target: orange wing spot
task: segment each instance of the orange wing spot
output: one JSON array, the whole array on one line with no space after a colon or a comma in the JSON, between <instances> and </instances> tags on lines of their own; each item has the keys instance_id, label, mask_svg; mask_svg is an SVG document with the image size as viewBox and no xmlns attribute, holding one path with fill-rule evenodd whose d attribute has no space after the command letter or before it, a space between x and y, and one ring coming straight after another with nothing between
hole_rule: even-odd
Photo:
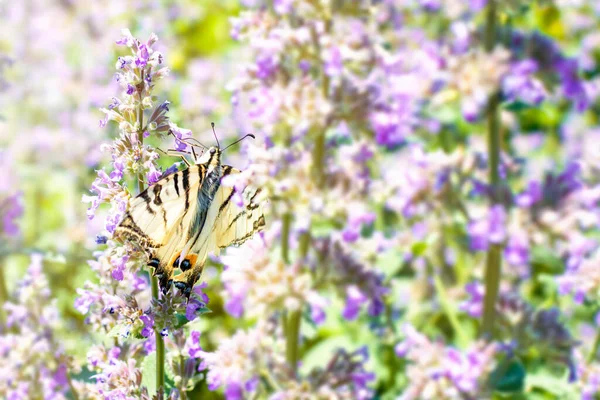
<instances>
[{"instance_id":1,"label":"orange wing spot","mask_svg":"<svg viewBox=\"0 0 600 400\"><path fill-rule=\"evenodd\" d=\"M192 268L195 264L198 258L197 254L190 253L182 260L178 263L181 252L178 252L172 257L170 262L173 268L179 268L184 272Z\"/></svg>"},{"instance_id":2,"label":"orange wing spot","mask_svg":"<svg viewBox=\"0 0 600 400\"><path fill-rule=\"evenodd\" d=\"M179 263L177 262L180 256L181 252L176 252L171 258L169 262L169 266L170 264L173 268L177 268L179 267Z\"/></svg>"},{"instance_id":3,"label":"orange wing spot","mask_svg":"<svg viewBox=\"0 0 600 400\"><path fill-rule=\"evenodd\" d=\"M189 260L192 267L194 266L198 258L198 254L188 254L186 258L188 260Z\"/></svg>"}]
</instances>

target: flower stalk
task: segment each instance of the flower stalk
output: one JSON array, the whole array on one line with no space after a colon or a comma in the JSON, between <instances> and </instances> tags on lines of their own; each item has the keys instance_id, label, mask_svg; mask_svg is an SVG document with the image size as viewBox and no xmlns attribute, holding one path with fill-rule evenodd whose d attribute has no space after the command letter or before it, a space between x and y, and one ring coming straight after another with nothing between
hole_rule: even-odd
<instances>
[{"instance_id":1,"label":"flower stalk","mask_svg":"<svg viewBox=\"0 0 600 400\"><path fill-rule=\"evenodd\" d=\"M495 306L499 290L501 271L501 245L491 244L488 250L486 261L485 282L485 294L482 327L482 335L491 338L494 332ZM500 130L498 113L499 99L498 93L493 93L490 97L488 105L487 115L488 121L488 143L489 177L491 193L491 200L492 206L498 202L499 165L500 145ZM496 33L496 4L495 0L490 0L487 5L486 15L485 48L488 53L492 53L495 47Z\"/></svg>"},{"instance_id":2,"label":"flower stalk","mask_svg":"<svg viewBox=\"0 0 600 400\"><path fill-rule=\"evenodd\" d=\"M599 329L596 334L592 348L587 358L588 364L592 363L595 359L599 348L600 348L600 329Z\"/></svg>"},{"instance_id":3,"label":"flower stalk","mask_svg":"<svg viewBox=\"0 0 600 400\"><path fill-rule=\"evenodd\" d=\"M6 316L5 311L3 306L8 299L8 293L6 287L5 279L4 274L4 263L0 262L0 333L5 331ZM0 261L3 261L1 258L0 257Z\"/></svg>"},{"instance_id":4,"label":"flower stalk","mask_svg":"<svg viewBox=\"0 0 600 400\"><path fill-rule=\"evenodd\" d=\"M164 339L160 331L159 327L155 326L156 359L156 385L158 393L163 393L165 386L165 375L164 371L165 357L165 352ZM143 117L144 115L142 103L142 94L140 90L139 95L139 103L137 107L138 140L143 147L144 134L143 136ZM159 290L157 278L150 273L151 287L152 297L154 301L158 303L159 299ZM138 193L141 193L145 189L144 180L144 175L140 172L138 175ZM141 81L144 82L144 72L142 69L141 76Z\"/></svg>"}]
</instances>

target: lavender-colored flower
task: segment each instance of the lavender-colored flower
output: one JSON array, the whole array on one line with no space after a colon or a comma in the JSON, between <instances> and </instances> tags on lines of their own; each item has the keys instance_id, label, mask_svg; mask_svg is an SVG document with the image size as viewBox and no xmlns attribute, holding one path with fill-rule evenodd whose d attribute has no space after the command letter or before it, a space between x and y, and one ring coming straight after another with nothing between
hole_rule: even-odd
<instances>
[{"instance_id":1,"label":"lavender-colored flower","mask_svg":"<svg viewBox=\"0 0 600 400\"><path fill-rule=\"evenodd\" d=\"M472 249L478 251L486 250L490 244L502 244L506 238L506 212L503 206L499 205L494 205L489 210L487 216L483 217L468 224L468 232L470 239L470 244Z\"/></svg>"},{"instance_id":2,"label":"lavender-colored flower","mask_svg":"<svg viewBox=\"0 0 600 400\"><path fill-rule=\"evenodd\" d=\"M23 279L16 284L17 289L11 300L2 305L5 313L7 330L0 335L0 397L17 399L38 398L66 399L69 387L66 375L66 368L76 368L76 364L67 355L57 334L60 323L56 301L52 299L47 279L43 270L43 258L41 254L34 254L31 258L31 263Z\"/></svg>"},{"instance_id":3,"label":"lavender-colored flower","mask_svg":"<svg viewBox=\"0 0 600 400\"><path fill-rule=\"evenodd\" d=\"M152 316L150 315L143 315L139 317L142 322L143 322L144 326L141 332L142 336L147 337L151 336L154 332L154 321Z\"/></svg>"},{"instance_id":4,"label":"lavender-colored flower","mask_svg":"<svg viewBox=\"0 0 600 400\"><path fill-rule=\"evenodd\" d=\"M538 70L537 62L531 60L522 60L512 66L509 73L504 76L502 84L503 91L508 101L521 101L527 104L538 106L547 96L546 91L542 83L532 75Z\"/></svg>"},{"instance_id":5,"label":"lavender-colored flower","mask_svg":"<svg viewBox=\"0 0 600 400\"><path fill-rule=\"evenodd\" d=\"M15 236L19 234L19 228L16 221L23 213L23 206L21 205L21 201L22 194L17 193L3 199L0 196L0 215L2 219L0 226L0 234L4 234L8 236Z\"/></svg>"},{"instance_id":6,"label":"lavender-colored flower","mask_svg":"<svg viewBox=\"0 0 600 400\"><path fill-rule=\"evenodd\" d=\"M353 320L357 318L359 312L361 307L366 303L367 303L368 299L358 288L358 287L353 285L346 288L347 294L345 307L342 313L343 317L348 320Z\"/></svg>"},{"instance_id":7,"label":"lavender-colored flower","mask_svg":"<svg viewBox=\"0 0 600 400\"><path fill-rule=\"evenodd\" d=\"M495 366L496 345L481 342L473 344L470 348L462 352L454 348L445 346L441 343L432 342L425 336L417 331L411 325L405 325L403 329L405 337L404 341L396 345L396 354L410 363L406 370L410 383L399 398L404 400L419 399L425 396L430 398L451 399L465 397L481 397L487 390L487 378Z\"/></svg>"}]
</instances>

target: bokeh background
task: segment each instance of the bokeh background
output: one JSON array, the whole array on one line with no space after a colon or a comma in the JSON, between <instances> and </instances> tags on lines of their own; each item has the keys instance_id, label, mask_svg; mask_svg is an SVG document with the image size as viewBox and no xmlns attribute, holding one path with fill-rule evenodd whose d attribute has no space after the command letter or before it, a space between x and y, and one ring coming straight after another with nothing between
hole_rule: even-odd
<instances>
[{"instance_id":1,"label":"bokeh background","mask_svg":"<svg viewBox=\"0 0 600 400\"><path fill-rule=\"evenodd\" d=\"M153 375L143 357L154 349L131 353L135 345L94 325L76 304L87 282L103 284L98 272L87 263L107 248L97 236L110 236L104 223L110 207L102 206L90 220L84 201L100 169L111 170L112 154L101 149L120 135L118 123L99 127L103 108L124 91L115 77L117 59L129 50L116 44L126 27L143 42L154 32L159 38L153 49L162 53L171 72L152 89L157 103L169 100L169 119L205 144L214 144L210 124L214 120L221 144L252 132L258 137L226 154L226 163L253 171L248 180L263 185L270 196L264 248L257 241L212 259L205 275L209 312L194 319L167 343L168 361L183 354L190 371L169 371L167 395L194 398L329 398L478 399L483 398L594 399L600 384L598 359L600 260L597 249L600 189L600 127L598 119L600 86L600 7L594 0L497 1L491 24L486 0L304 1L112 1L27 0L0 3L0 300L4 302L0 348L0 398L146 398L142 388ZM501 254L502 276L493 337L480 334L486 268L494 248ZM290 333L270 326L300 309L299 375L283 373ZM119 347L120 360L137 359L129 372L105 372L89 353L100 347L106 352ZM191 331L199 331L212 378L190 351ZM289 238L292 259L286 273L279 270L282 237ZM492 151L499 155L500 185L488 186ZM177 145L170 136L151 135L145 143L165 150ZM499 146L489 144L491 115L497 115ZM163 170L179 160L161 155L155 164ZM128 264L129 273L147 278L147 273ZM496 48L485 50L490 28ZM135 381L136 372L144 376L144 384ZM120 326L116 317L105 326Z\"/></svg>"}]
</instances>

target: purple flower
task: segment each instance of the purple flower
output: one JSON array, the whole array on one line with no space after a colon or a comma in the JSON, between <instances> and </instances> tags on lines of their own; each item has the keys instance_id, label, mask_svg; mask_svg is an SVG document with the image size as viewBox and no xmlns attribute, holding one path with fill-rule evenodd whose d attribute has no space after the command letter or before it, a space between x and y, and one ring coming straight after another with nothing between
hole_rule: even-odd
<instances>
[{"instance_id":1,"label":"purple flower","mask_svg":"<svg viewBox=\"0 0 600 400\"><path fill-rule=\"evenodd\" d=\"M103 235L97 235L95 240L96 244L100 245L102 244L106 244L109 238Z\"/></svg>"},{"instance_id":2,"label":"purple flower","mask_svg":"<svg viewBox=\"0 0 600 400\"><path fill-rule=\"evenodd\" d=\"M324 59L325 59L324 70L327 75L331 77L337 77L341 75L343 70L343 63L341 53L338 47L333 47L328 50L325 54Z\"/></svg>"},{"instance_id":3,"label":"purple flower","mask_svg":"<svg viewBox=\"0 0 600 400\"><path fill-rule=\"evenodd\" d=\"M113 164L114 170L109 174L110 179L116 182L121 180L123 178L124 168L125 170L125 165L124 161L120 158L116 158L113 162Z\"/></svg>"},{"instance_id":4,"label":"purple flower","mask_svg":"<svg viewBox=\"0 0 600 400\"><path fill-rule=\"evenodd\" d=\"M15 194L4 199L5 200L0 199L0 208L2 220L0 234L3 233L9 236L15 236L19 234L19 228L16 220L23 214L23 208L21 204L22 193L17 193Z\"/></svg>"},{"instance_id":5,"label":"purple flower","mask_svg":"<svg viewBox=\"0 0 600 400\"><path fill-rule=\"evenodd\" d=\"M241 318L244 312L244 306L243 306L245 298L245 294L241 294L235 295L230 294L224 307L227 313L231 315L236 318Z\"/></svg>"},{"instance_id":6,"label":"purple flower","mask_svg":"<svg viewBox=\"0 0 600 400\"><path fill-rule=\"evenodd\" d=\"M538 69L537 63L533 60L523 60L515 63L511 68L509 73L503 78L502 87L507 100L513 102L519 100L527 104L534 105L538 105L544 100L547 95L544 87L541 81L537 80L533 75Z\"/></svg>"},{"instance_id":7,"label":"purple flower","mask_svg":"<svg viewBox=\"0 0 600 400\"><path fill-rule=\"evenodd\" d=\"M274 75L278 67L278 56L269 52L265 52L257 58L256 65L256 74L257 78L264 80Z\"/></svg>"},{"instance_id":8,"label":"purple flower","mask_svg":"<svg viewBox=\"0 0 600 400\"><path fill-rule=\"evenodd\" d=\"M357 286L351 285L346 290L346 302L345 307L342 313L343 317L348 320L352 320L356 319L361 308L369 299L359 290Z\"/></svg>"},{"instance_id":9,"label":"purple flower","mask_svg":"<svg viewBox=\"0 0 600 400\"><path fill-rule=\"evenodd\" d=\"M576 110L579 112L585 111L590 105L590 100L587 95L583 81L579 78L577 61L575 59L559 58L556 62L554 66L561 80L561 88L566 98L574 102Z\"/></svg>"},{"instance_id":10,"label":"purple flower","mask_svg":"<svg viewBox=\"0 0 600 400\"><path fill-rule=\"evenodd\" d=\"M474 318L480 318L482 314L483 307L484 293L485 295L484 287L481 283L477 282L471 282L466 285L465 288L466 293L471 297L468 300L460 304L460 309L465 312L469 315Z\"/></svg>"},{"instance_id":11,"label":"purple flower","mask_svg":"<svg viewBox=\"0 0 600 400\"><path fill-rule=\"evenodd\" d=\"M188 349L188 353L191 358L200 358L203 351L200 345L199 341L201 334L201 332L193 330L190 335L186 341L186 348Z\"/></svg>"},{"instance_id":12,"label":"purple flower","mask_svg":"<svg viewBox=\"0 0 600 400\"><path fill-rule=\"evenodd\" d=\"M154 325L154 320L152 316L148 314L143 314L145 315L139 316L140 320L144 323L144 326L141 332L141 335L145 337L149 337L153 334L154 330L153 331Z\"/></svg>"},{"instance_id":13,"label":"purple flower","mask_svg":"<svg viewBox=\"0 0 600 400\"><path fill-rule=\"evenodd\" d=\"M370 121L375 134L375 140L380 145L388 147L393 147L403 143L408 135L412 133L412 128L406 123L407 119L404 113L395 112L390 110L391 111L379 111L372 114Z\"/></svg>"},{"instance_id":14,"label":"purple flower","mask_svg":"<svg viewBox=\"0 0 600 400\"><path fill-rule=\"evenodd\" d=\"M280 15L284 15L288 14L292 11L293 7L294 0L274 0L274 9L276 13Z\"/></svg>"},{"instance_id":15,"label":"purple flower","mask_svg":"<svg viewBox=\"0 0 600 400\"><path fill-rule=\"evenodd\" d=\"M182 163L176 162L165 170L162 174L160 178L161 179L178 171L179 169L179 165Z\"/></svg>"},{"instance_id":16,"label":"purple flower","mask_svg":"<svg viewBox=\"0 0 600 400\"><path fill-rule=\"evenodd\" d=\"M242 386L240 384L231 382L233 383L228 383L225 387L224 392L225 398L228 400L243 400L244 398Z\"/></svg>"},{"instance_id":17,"label":"purple flower","mask_svg":"<svg viewBox=\"0 0 600 400\"><path fill-rule=\"evenodd\" d=\"M189 145L182 140L184 140L192 137L192 131L188 129L179 128L176 124L170 123L170 131L175 138L175 150L180 151L186 151Z\"/></svg>"},{"instance_id":18,"label":"purple flower","mask_svg":"<svg viewBox=\"0 0 600 400\"><path fill-rule=\"evenodd\" d=\"M143 45L140 45L135 63L138 68L142 68L145 67L149 58L148 48L145 44L141 44Z\"/></svg>"},{"instance_id":19,"label":"purple flower","mask_svg":"<svg viewBox=\"0 0 600 400\"><path fill-rule=\"evenodd\" d=\"M529 259L529 242L527 236L523 234L511 234L509 238L506 246L504 251L504 255L508 263L514 266L524 266L528 265Z\"/></svg>"},{"instance_id":20,"label":"purple flower","mask_svg":"<svg viewBox=\"0 0 600 400\"><path fill-rule=\"evenodd\" d=\"M542 189L542 185L537 181L531 181L526 189L520 194L516 196L515 202L519 207L526 208L530 207L535 204L541 200L543 196Z\"/></svg>"},{"instance_id":21,"label":"purple flower","mask_svg":"<svg viewBox=\"0 0 600 400\"><path fill-rule=\"evenodd\" d=\"M186 317L189 321L192 321L197 318L197 311L205 306L204 305L204 304L196 300L190 300L187 305L185 313Z\"/></svg>"},{"instance_id":22,"label":"purple flower","mask_svg":"<svg viewBox=\"0 0 600 400\"><path fill-rule=\"evenodd\" d=\"M163 175L163 173L155 167L153 163L151 163L147 172L146 177L147 180L149 185L152 185L160 180Z\"/></svg>"},{"instance_id":23,"label":"purple flower","mask_svg":"<svg viewBox=\"0 0 600 400\"><path fill-rule=\"evenodd\" d=\"M467 229L470 239L471 248L476 251L482 251L487 250L489 244L500 244L505 240L506 234L505 226L506 222L506 213L503 206L499 205L494 205L489 209L487 217L470 222Z\"/></svg>"},{"instance_id":24,"label":"purple flower","mask_svg":"<svg viewBox=\"0 0 600 400\"><path fill-rule=\"evenodd\" d=\"M127 84L127 88L126 92L128 95L132 95L136 90L135 86L131 85L132 84Z\"/></svg>"},{"instance_id":25,"label":"purple flower","mask_svg":"<svg viewBox=\"0 0 600 400\"><path fill-rule=\"evenodd\" d=\"M121 257L112 257L111 259L111 263L113 267L112 274L113 279L119 281L123 280L124 276L124 274L123 273L126 267L126 262L128 261L129 257L128 255L125 255Z\"/></svg>"}]
</instances>

